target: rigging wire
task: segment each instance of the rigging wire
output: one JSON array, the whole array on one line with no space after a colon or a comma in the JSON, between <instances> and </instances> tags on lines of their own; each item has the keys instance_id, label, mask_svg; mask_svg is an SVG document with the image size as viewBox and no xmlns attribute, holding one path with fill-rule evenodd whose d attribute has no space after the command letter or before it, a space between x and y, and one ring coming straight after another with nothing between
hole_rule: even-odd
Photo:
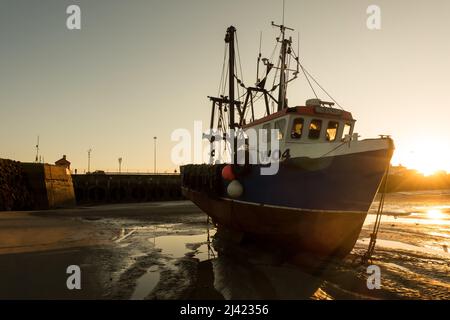
<instances>
[{"instance_id":1,"label":"rigging wire","mask_svg":"<svg viewBox=\"0 0 450 320\"><path fill-rule=\"evenodd\" d=\"M344 110L340 104L322 87L314 77L310 74L306 68L305 69L301 63L300 65L303 71L316 83L316 84L329 98L333 100L333 101L340 109Z\"/></svg>"},{"instance_id":2,"label":"rigging wire","mask_svg":"<svg viewBox=\"0 0 450 320\"><path fill-rule=\"evenodd\" d=\"M240 78L243 85L244 85L244 78L242 70L241 60L240 55L239 45L237 33L236 32L236 37L235 35L236 40L236 44L238 56L238 60L240 69Z\"/></svg>"},{"instance_id":3,"label":"rigging wire","mask_svg":"<svg viewBox=\"0 0 450 320\"><path fill-rule=\"evenodd\" d=\"M271 54L270 59L271 60L273 60L273 57L277 49L279 43L278 40ZM280 38L282 34L280 33L278 37L278 39Z\"/></svg>"},{"instance_id":4,"label":"rigging wire","mask_svg":"<svg viewBox=\"0 0 450 320\"><path fill-rule=\"evenodd\" d=\"M225 74L225 79L223 83L223 86L221 94L223 96L225 96L225 93L228 80L228 75L229 71L228 73L229 67L227 63Z\"/></svg>"},{"instance_id":5,"label":"rigging wire","mask_svg":"<svg viewBox=\"0 0 450 320\"><path fill-rule=\"evenodd\" d=\"M225 68L227 53L227 44L225 44L224 49L224 56L223 60L222 71L220 79L218 94L219 95L220 95L222 88L224 76Z\"/></svg>"},{"instance_id":6,"label":"rigging wire","mask_svg":"<svg viewBox=\"0 0 450 320\"><path fill-rule=\"evenodd\" d=\"M281 58L279 58L279 61L278 59L276 70L273 81L272 88L272 89L268 91L271 92L272 92L276 90L276 89L279 85L280 84L275 85L276 79L277 81L278 72L280 68L281 62Z\"/></svg>"},{"instance_id":7,"label":"rigging wire","mask_svg":"<svg viewBox=\"0 0 450 320\"><path fill-rule=\"evenodd\" d=\"M319 99L317 94L309 79L309 78L306 73L305 70L302 65L299 66L301 67L303 74L304 74L307 81L317 100L318 99Z\"/></svg>"},{"instance_id":8,"label":"rigging wire","mask_svg":"<svg viewBox=\"0 0 450 320\"><path fill-rule=\"evenodd\" d=\"M291 60L292 54L290 54L288 55L287 70L287 76L286 78L284 91L286 96L287 96L287 91L288 87L287 84L292 80L296 78L289 79L289 72L291 64Z\"/></svg>"},{"instance_id":9,"label":"rigging wire","mask_svg":"<svg viewBox=\"0 0 450 320\"><path fill-rule=\"evenodd\" d=\"M319 99L316 91L312 82L316 85L338 106L343 110L342 106L337 102L311 74L300 62L299 58L300 54L300 33L298 33L298 42L297 53L293 50L289 53L287 63L287 79L286 84L296 79L300 67L315 97ZM241 106L246 95L248 94L244 82L244 78L238 38L237 33L236 36L237 60L235 56L235 60L239 63L239 70L236 62L234 65L234 76L236 79L236 91L238 95L237 101L241 102ZM224 97L226 96L226 92L229 73L229 66L226 62L228 54L228 49L229 44L225 44L221 78L220 77L219 94ZM229 119L224 115L230 113L230 109L226 103L220 111L220 122L221 130L225 135L227 132ZM279 56L276 65L271 89L266 91L267 93L274 92L281 85L275 84L281 68L281 56ZM271 63L279 45L282 32L280 32L270 58L266 63ZM257 92L254 97L252 93L251 95L252 102L254 104L260 100L264 95L262 92L259 96ZM244 120L247 118L251 108L247 108L242 116ZM296 70L290 70L293 57L296 62ZM260 32L259 52L261 56L262 38L262 32ZM284 2L283 0L283 25L284 23ZM289 79L290 72L293 72L293 77ZM267 73L261 77L267 78Z\"/></svg>"},{"instance_id":10,"label":"rigging wire","mask_svg":"<svg viewBox=\"0 0 450 320\"><path fill-rule=\"evenodd\" d=\"M312 85L310 79L311 78L316 85L337 105L341 110L344 110L340 104L326 91L323 87L309 72L300 62L299 58L300 54L300 34L298 31L298 46L297 50L298 50L297 54L293 51L292 53L293 57L297 59L297 63L300 67L308 83L316 98L319 99L317 94Z\"/></svg>"}]
</instances>

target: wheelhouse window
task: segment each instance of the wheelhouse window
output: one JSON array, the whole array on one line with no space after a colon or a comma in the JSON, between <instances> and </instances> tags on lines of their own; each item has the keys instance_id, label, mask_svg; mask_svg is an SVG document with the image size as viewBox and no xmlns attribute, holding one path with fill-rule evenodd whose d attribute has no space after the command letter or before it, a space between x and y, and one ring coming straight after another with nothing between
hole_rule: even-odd
<instances>
[{"instance_id":1,"label":"wheelhouse window","mask_svg":"<svg viewBox=\"0 0 450 320\"><path fill-rule=\"evenodd\" d=\"M286 120L284 119L282 119L275 122L275 129L277 130L277 134L278 140L282 140L283 139L286 126Z\"/></svg>"},{"instance_id":2,"label":"wheelhouse window","mask_svg":"<svg viewBox=\"0 0 450 320\"><path fill-rule=\"evenodd\" d=\"M351 129L351 124L347 123L345 123L343 133L343 138L346 139L344 138L348 135L350 135Z\"/></svg>"},{"instance_id":3,"label":"wheelhouse window","mask_svg":"<svg viewBox=\"0 0 450 320\"><path fill-rule=\"evenodd\" d=\"M302 118L298 118L294 119L291 132L291 138L296 139L300 139L302 135L304 124L304 119Z\"/></svg>"},{"instance_id":4,"label":"wheelhouse window","mask_svg":"<svg viewBox=\"0 0 450 320\"><path fill-rule=\"evenodd\" d=\"M328 124L326 134L326 140L331 142L336 140L337 136L338 129L339 127L339 123L335 121L329 121Z\"/></svg>"},{"instance_id":5,"label":"wheelhouse window","mask_svg":"<svg viewBox=\"0 0 450 320\"><path fill-rule=\"evenodd\" d=\"M313 119L310 124L309 128L309 132L308 137L311 139L319 139L320 137L322 124L322 120L317 119Z\"/></svg>"}]
</instances>

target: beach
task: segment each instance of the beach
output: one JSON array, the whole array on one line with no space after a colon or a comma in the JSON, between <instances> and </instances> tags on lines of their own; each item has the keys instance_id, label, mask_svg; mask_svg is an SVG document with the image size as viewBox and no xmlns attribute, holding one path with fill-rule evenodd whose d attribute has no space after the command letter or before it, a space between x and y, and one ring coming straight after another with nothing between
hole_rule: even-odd
<instances>
[{"instance_id":1,"label":"beach","mask_svg":"<svg viewBox=\"0 0 450 320\"><path fill-rule=\"evenodd\" d=\"M378 205L378 199L374 202L352 253L343 260L307 261L304 256L286 257L271 243L240 242L231 234L217 229L207 220L207 216L189 201L155 202L135 204L121 204L26 212L0 212L0 299L220 299L316 299L320 300L351 299L450 299L450 190L438 191L393 193L387 195L375 252L369 264L379 266L381 273L381 288L370 290L367 285L367 265L361 264L361 258L367 248ZM67 269L72 264L81 268L81 290L69 290L66 285Z\"/></svg>"}]
</instances>

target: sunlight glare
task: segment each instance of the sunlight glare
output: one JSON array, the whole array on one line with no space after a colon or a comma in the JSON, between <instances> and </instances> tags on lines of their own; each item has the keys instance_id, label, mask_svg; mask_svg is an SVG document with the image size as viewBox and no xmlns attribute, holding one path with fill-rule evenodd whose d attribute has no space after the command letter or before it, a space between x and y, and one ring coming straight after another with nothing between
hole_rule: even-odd
<instances>
[{"instance_id":1,"label":"sunlight glare","mask_svg":"<svg viewBox=\"0 0 450 320\"><path fill-rule=\"evenodd\" d=\"M438 220L442 219L444 218L444 214L438 209L431 209L427 211L427 215L429 219Z\"/></svg>"},{"instance_id":2,"label":"sunlight glare","mask_svg":"<svg viewBox=\"0 0 450 320\"><path fill-rule=\"evenodd\" d=\"M411 169L414 169L426 176L430 176L441 170L450 171L449 163L450 155L450 149L443 148L438 142L432 139L426 139L424 140L416 140L414 145L409 145L404 148L399 148L394 154L393 163L401 164Z\"/></svg>"}]
</instances>

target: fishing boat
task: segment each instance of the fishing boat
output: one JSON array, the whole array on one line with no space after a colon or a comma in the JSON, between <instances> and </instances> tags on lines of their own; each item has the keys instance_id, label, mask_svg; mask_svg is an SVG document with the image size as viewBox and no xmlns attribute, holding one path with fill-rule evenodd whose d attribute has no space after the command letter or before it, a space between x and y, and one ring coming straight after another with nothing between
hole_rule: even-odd
<instances>
[{"instance_id":1,"label":"fishing boat","mask_svg":"<svg viewBox=\"0 0 450 320\"><path fill-rule=\"evenodd\" d=\"M305 68L292 46L292 38L286 34L294 29L272 23L280 32L276 42L279 53L274 62L262 57L261 49L257 59L257 77L255 86L246 86L238 72L240 64L236 29L232 26L227 29L225 39L226 48L221 86L223 93L216 97L209 97L212 104L210 130L205 136L211 144L209 163L185 165L181 167L182 191L184 196L189 199L208 215L216 225L255 239L277 242L296 252L307 252L323 256L344 257L351 251L357 240L368 212L386 173L394 150L393 140L388 136L361 140L355 130L356 121L350 112L344 110L328 93ZM315 96L303 105L292 105L287 98L288 86L300 76L307 80ZM224 140L230 154L229 161L217 160L219 152L217 145L218 140ZM322 90L332 102L320 99L314 85ZM257 133L257 145L248 143L251 131ZM264 114L259 119L256 111L258 103L262 105ZM272 166L277 170L265 175L264 170L269 171ZM244 155L239 162L238 155L242 149ZM274 130L277 135L265 134ZM269 145L277 145L275 150ZM271 77L275 80L269 85Z\"/></svg>"}]
</instances>

